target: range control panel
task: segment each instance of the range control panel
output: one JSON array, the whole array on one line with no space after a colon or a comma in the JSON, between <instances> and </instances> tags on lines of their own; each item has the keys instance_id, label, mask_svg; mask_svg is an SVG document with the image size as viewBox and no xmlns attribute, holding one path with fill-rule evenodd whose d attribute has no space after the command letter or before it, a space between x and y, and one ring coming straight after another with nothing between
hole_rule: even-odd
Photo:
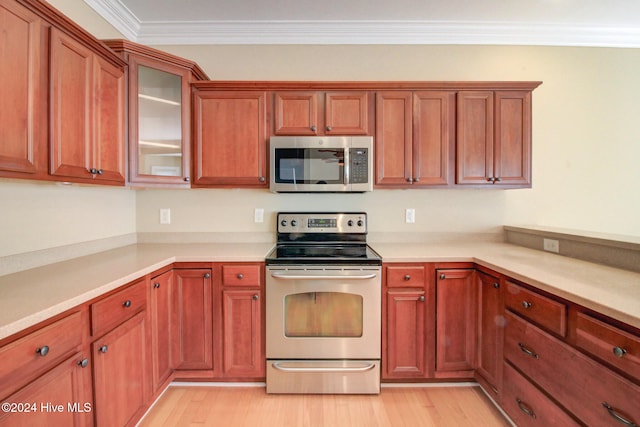
<instances>
[{"instance_id":1,"label":"range control panel","mask_svg":"<svg viewBox=\"0 0 640 427\"><path fill-rule=\"evenodd\" d=\"M367 233L366 213L292 213L288 212L286 213L278 213L277 218L277 229L278 233Z\"/></svg>"}]
</instances>

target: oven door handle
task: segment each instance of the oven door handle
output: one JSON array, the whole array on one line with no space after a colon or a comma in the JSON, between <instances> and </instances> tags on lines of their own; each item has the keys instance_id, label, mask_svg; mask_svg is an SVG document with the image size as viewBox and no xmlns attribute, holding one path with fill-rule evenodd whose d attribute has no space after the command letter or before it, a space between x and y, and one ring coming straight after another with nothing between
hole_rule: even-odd
<instances>
[{"instance_id":1,"label":"oven door handle","mask_svg":"<svg viewBox=\"0 0 640 427\"><path fill-rule=\"evenodd\" d=\"M285 372L363 372L368 371L372 369L376 366L374 363L368 363L364 366L350 367L327 367L329 366L321 367L287 367L281 366L280 362L276 362L272 364L274 369L279 370Z\"/></svg>"},{"instance_id":2,"label":"oven door handle","mask_svg":"<svg viewBox=\"0 0 640 427\"><path fill-rule=\"evenodd\" d=\"M329 274L317 275L291 274L286 273L272 272L271 275L272 277L277 279L296 280L304 280L341 279L365 280L374 279L378 275L375 273L364 274L358 275L353 275L337 274L333 275Z\"/></svg>"}]
</instances>

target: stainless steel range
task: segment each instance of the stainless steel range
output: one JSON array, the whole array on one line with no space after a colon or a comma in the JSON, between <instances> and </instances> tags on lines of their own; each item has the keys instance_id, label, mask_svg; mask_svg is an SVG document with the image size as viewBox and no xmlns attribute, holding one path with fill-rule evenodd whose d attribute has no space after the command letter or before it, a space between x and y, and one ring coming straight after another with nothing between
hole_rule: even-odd
<instances>
[{"instance_id":1,"label":"stainless steel range","mask_svg":"<svg viewBox=\"0 0 640 427\"><path fill-rule=\"evenodd\" d=\"M381 257L366 244L367 224L367 213L298 213L285 212L277 214L278 246L266 257L266 343L267 365L266 381L268 393L336 393L375 394L380 393L381 315Z\"/></svg>"}]
</instances>

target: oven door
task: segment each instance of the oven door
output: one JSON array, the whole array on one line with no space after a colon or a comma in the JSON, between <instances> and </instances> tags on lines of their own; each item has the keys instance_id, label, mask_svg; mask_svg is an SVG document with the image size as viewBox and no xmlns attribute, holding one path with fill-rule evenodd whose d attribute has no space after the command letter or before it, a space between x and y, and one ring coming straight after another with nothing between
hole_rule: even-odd
<instances>
[{"instance_id":1,"label":"oven door","mask_svg":"<svg viewBox=\"0 0 640 427\"><path fill-rule=\"evenodd\" d=\"M288 268L268 266L266 282L266 359L380 359L381 325L381 270L380 266L343 267L321 266Z\"/></svg>"}]
</instances>

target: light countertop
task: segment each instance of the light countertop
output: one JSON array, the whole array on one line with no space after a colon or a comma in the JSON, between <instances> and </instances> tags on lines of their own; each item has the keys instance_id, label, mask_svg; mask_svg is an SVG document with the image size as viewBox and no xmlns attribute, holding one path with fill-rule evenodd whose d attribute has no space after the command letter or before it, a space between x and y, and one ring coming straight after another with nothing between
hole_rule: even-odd
<instances>
[{"instance_id":1,"label":"light countertop","mask_svg":"<svg viewBox=\"0 0 640 427\"><path fill-rule=\"evenodd\" d=\"M4 338L175 262L261 262L273 247L272 243L201 243L197 244L137 244L3 276L0 276L0 339ZM640 329L640 273L617 269L505 243L374 243L371 247L382 256L384 262L473 262L612 317Z\"/></svg>"}]
</instances>

